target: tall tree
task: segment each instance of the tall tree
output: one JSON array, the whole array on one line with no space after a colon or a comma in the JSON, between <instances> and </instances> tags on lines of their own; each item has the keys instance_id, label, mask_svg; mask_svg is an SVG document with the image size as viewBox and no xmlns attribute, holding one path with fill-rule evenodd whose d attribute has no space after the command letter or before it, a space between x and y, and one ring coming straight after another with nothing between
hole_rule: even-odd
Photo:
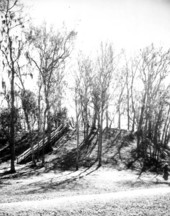
<instances>
[{"instance_id":1,"label":"tall tree","mask_svg":"<svg viewBox=\"0 0 170 216\"><path fill-rule=\"evenodd\" d=\"M170 51L165 51L161 48L157 49L152 45L146 48L141 51L141 58L140 63L138 68L139 72L141 89L141 94L137 97L140 98L140 112L138 112L137 129L138 130L137 135L137 146L139 153L142 148L142 153L146 156L147 144L148 144L147 140L153 144L153 157L155 158L157 157L158 149L160 148L159 144L161 140L162 126L163 121L164 123L164 110L166 110L167 103L166 102L169 89L165 81L169 73L169 67Z\"/></svg>"},{"instance_id":2,"label":"tall tree","mask_svg":"<svg viewBox=\"0 0 170 216\"><path fill-rule=\"evenodd\" d=\"M80 101L80 77L76 76L75 80L74 95L75 93L74 97L75 96L74 100L75 102L75 106L76 122L76 130L77 142L77 146L76 161L76 170L80 169L79 168L79 159L80 151L79 153L80 137L80 116L81 112Z\"/></svg>"},{"instance_id":3,"label":"tall tree","mask_svg":"<svg viewBox=\"0 0 170 216\"><path fill-rule=\"evenodd\" d=\"M94 108L97 114L98 122L98 166L102 166L102 143L103 129L104 113L108 104L109 96L110 98L109 92L109 88L111 83L114 66L113 63L113 47L109 44L103 44L102 42L100 49L100 53L97 59L96 66L96 72L95 76L93 80L93 96Z\"/></svg>"},{"instance_id":4,"label":"tall tree","mask_svg":"<svg viewBox=\"0 0 170 216\"><path fill-rule=\"evenodd\" d=\"M21 96L20 94L22 106L24 113L27 126L28 131L31 139L30 148L31 146L32 160L33 166L37 165L36 164L34 152L32 137L32 132L34 128L34 125L36 121L37 117L37 107L35 94L31 91L30 90L22 89L21 92Z\"/></svg>"},{"instance_id":5,"label":"tall tree","mask_svg":"<svg viewBox=\"0 0 170 216\"><path fill-rule=\"evenodd\" d=\"M50 112L51 104L50 98L52 93L54 84L57 83L56 74L64 68L66 61L69 57L71 53L72 47L72 43L76 35L74 31L67 32L61 33L63 32L55 32L53 28L48 29L47 25L44 25L40 27L32 27L27 37L32 45L33 49L33 53L27 53L27 57L35 66L38 71L41 78L44 95L45 107L44 111L43 128L43 133L45 136L45 128L47 123L48 140L50 141L51 127L51 116ZM42 162L44 165L44 155L43 153Z\"/></svg>"},{"instance_id":6,"label":"tall tree","mask_svg":"<svg viewBox=\"0 0 170 216\"><path fill-rule=\"evenodd\" d=\"M84 137L85 139L88 135L90 131L90 118L89 120L91 110L89 106L90 106L91 100L91 94L93 74L93 65L91 60L89 57L81 56L78 60L78 69L80 78L79 79L79 94L81 107L81 111L82 119L84 130Z\"/></svg>"},{"instance_id":7,"label":"tall tree","mask_svg":"<svg viewBox=\"0 0 170 216\"><path fill-rule=\"evenodd\" d=\"M19 65L19 61L21 57L22 51L22 42L21 44L22 37L23 19L21 14L22 8L21 3L20 5L19 0L7 0L5 1L1 1L1 25L1 34L0 49L2 53L3 60L2 61L4 69L10 76L10 107L11 111L10 124L10 140L11 162L11 172L15 172L15 129L14 131L15 125L15 93L14 95L15 87L15 78Z\"/></svg>"}]
</instances>

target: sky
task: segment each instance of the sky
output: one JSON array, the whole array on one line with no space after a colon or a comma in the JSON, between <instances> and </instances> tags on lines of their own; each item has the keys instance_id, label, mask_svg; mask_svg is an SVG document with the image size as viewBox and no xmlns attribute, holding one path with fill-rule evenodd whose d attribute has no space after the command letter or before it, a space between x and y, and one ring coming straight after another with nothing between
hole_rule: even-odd
<instances>
[{"instance_id":1,"label":"sky","mask_svg":"<svg viewBox=\"0 0 170 216\"><path fill-rule=\"evenodd\" d=\"M87 54L90 54L94 52L98 49L101 42L111 42L114 48L119 52L119 50L124 49L127 56L133 56L141 49L152 44L152 43L157 47L162 46L166 48L170 48L170 0L22 0L27 7L27 10L33 20L32 22L36 24L40 24L44 21L52 25L56 28L60 28L65 22L66 27L74 30L78 33L75 45L76 49L82 51Z\"/></svg>"},{"instance_id":2,"label":"sky","mask_svg":"<svg viewBox=\"0 0 170 216\"><path fill-rule=\"evenodd\" d=\"M105 41L113 43L113 45L117 50L122 49L126 50L127 54L134 54L136 51L153 43L157 46L161 46L170 47L170 0L26 0L22 0L27 7L28 12L33 19L33 23L39 24L44 21L55 26L53 27L60 28L64 22L67 28L73 29L78 32L76 43L76 48L85 52L89 53L98 48L101 41L105 42Z\"/></svg>"},{"instance_id":3,"label":"sky","mask_svg":"<svg viewBox=\"0 0 170 216\"><path fill-rule=\"evenodd\" d=\"M90 54L98 49L101 42L111 42L114 48L119 52L123 48L128 56L134 55L138 50L150 45L152 43L158 47L163 46L166 48L170 48L170 0L21 0L25 6L26 13L31 17L34 24L38 25L45 21L45 22L54 26L54 28L60 29L64 23L67 28L71 30L73 29L78 33L74 48L79 51L80 50L88 54Z\"/></svg>"}]
</instances>

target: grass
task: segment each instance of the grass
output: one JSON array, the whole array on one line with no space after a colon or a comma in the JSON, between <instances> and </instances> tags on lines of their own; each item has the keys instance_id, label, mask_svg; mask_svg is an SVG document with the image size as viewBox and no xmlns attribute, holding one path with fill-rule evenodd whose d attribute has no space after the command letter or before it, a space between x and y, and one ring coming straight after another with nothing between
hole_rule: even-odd
<instances>
[{"instance_id":1,"label":"grass","mask_svg":"<svg viewBox=\"0 0 170 216\"><path fill-rule=\"evenodd\" d=\"M57 215L61 216L72 215L80 216L95 215L101 215L106 216L110 215L115 216L142 216L146 215L149 216L169 216L170 193L165 195L159 195L139 197L134 197L128 198L130 197L111 199L95 199L97 200L75 201L65 202L60 204L54 203L49 204L51 205L45 205L44 202L40 208L38 205L31 208L22 205L16 208L5 207L0 209L0 215L18 215L16 216L23 215L21 216L28 215Z\"/></svg>"},{"instance_id":2,"label":"grass","mask_svg":"<svg viewBox=\"0 0 170 216\"><path fill-rule=\"evenodd\" d=\"M129 144L120 148L120 141L115 139L104 140L103 151L103 158L104 166L96 170L97 164L91 167L81 167L77 172L73 166L70 170L62 170L57 168L57 162L56 158L61 156L64 151L66 153L76 146L75 139L69 141L68 146L64 145L63 148L59 149L51 154L46 155L46 166L32 169L29 164L23 165L16 165L17 173L12 175L1 176L0 185L0 215L23 215L74 215L78 216L93 215L106 215L130 216L139 215L170 216L170 193L162 194L157 193L149 196L138 196L138 195L130 197L119 197L106 199L103 194L110 193L114 193L122 190L124 194L130 193L136 189L157 188L169 189L170 181L164 181L162 177L149 173L143 173L140 179L137 171L127 170L125 164L129 158L131 149L135 145L134 141ZM72 200L74 197L88 195L90 197L86 201ZM9 166L9 162L0 164L0 172L2 173ZM96 158L97 146L89 156L89 160ZM73 197L67 202L62 202L60 206L58 203L62 197ZM100 199L92 199L94 194L99 194ZM30 201L30 204L24 206L23 201ZM12 202L17 202L16 207ZM31 206L31 201L36 207ZM55 203L52 202L56 199Z\"/></svg>"}]
</instances>

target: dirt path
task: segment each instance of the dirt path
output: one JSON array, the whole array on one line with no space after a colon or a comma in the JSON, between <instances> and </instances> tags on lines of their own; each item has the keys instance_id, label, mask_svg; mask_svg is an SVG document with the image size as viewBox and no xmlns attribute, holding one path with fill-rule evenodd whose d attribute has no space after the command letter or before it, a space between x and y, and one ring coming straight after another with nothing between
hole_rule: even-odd
<instances>
[{"instance_id":1,"label":"dirt path","mask_svg":"<svg viewBox=\"0 0 170 216\"><path fill-rule=\"evenodd\" d=\"M33 201L28 201L8 203L1 203L0 206L0 215L67 215L66 212L71 212L76 210L83 211L84 208L88 206L94 206L91 208L95 208L95 206L97 206L98 210L100 205L106 205L112 204L116 202L123 202L125 203L130 200L134 200L135 199L137 203L138 201L136 200L144 199L145 201L149 198L150 199L157 197L160 199L160 197L165 196L170 198L170 187L159 187L161 188L140 189L121 192L109 193L97 194L85 195L81 195L66 197L60 197L49 200ZM81 215L85 215L83 214L78 214Z\"/></svg>"}]
</instances>

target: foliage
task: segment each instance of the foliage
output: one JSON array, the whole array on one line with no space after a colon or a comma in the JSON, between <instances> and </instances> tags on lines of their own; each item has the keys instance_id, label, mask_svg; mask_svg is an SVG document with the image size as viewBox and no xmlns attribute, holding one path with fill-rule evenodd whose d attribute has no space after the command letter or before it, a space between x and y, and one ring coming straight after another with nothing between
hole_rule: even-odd
<instances>
[{"instance_id":1,"label":"foliage","mask_svg":"<svg viewBox=\"0 0 170 216\"><path fill-rule=\"evenodd\" d=\"M32 120L32 121L36 121L35 120L37 116L37 108L36 97L34 93L32 91L28 90L22 90L21 93L21 97L22 105L23 109Z\"/></svg>"},{"instance_id":2,"label":"foliage","mask_svg":"<svg viewBox=\"0 0 170 216\"><path fill-rule=\"evenodd\" d=\"M10 109L6 108L2 109L1 108L0 117L0 130L8 140L9 142L10 136L10 125L11 113ZM15 108L14 117L15 133L15 135L18 135L16 134L22 130L22 128L20 118L20 114L19 109Z\"/></svg>"},{"instance_id":3,"label":"foliage","mask_svg":"<svg viewBox=\"0 0 170 216\"><path fill-rule=\"evenodd\" d=\"M51 112L51 123L54 124L54 125L56 128L60 126L62 124L66 123L68 118L67 115L68 111L67 108L63 107L65 108L63 108L57 112L56 111L53 115Z\"/></svg>"},{"instance_id":4,"label":"foliage","mask_svg":"<svg viewBox=\"0 0 170 216\"><path fill-rule=\"evenodd\" d=\"M166 152L169 151L170 133L170 85L168 81L170 68L170 50L165 50L162 48L156 48L152 45L140 50L139 54L133 58L125 59L115 66L115 62L114 49L111 43L101 43L100 49L93 60L90 56L80 55L73 70L76 71L74 94L77 134L77 155L79 152L79 130L83 127L84 139L93 133L93 129L97 129L98 155L99 163L101 166L102 150L102 143L104 127L110 128L115 118L117 122L115 126L121 129L123 120L128 130L136 132L136 157L140 159L145 167L155 163L155 167L163 160ZM68 91L66 83L65 69L70 70L68 62L73 50L73 44L77 33L74 31L56 30L46 24L39 26L30 26L27 31L24 31L24 19L22 15L22 6L18 0L2 0L0 3L0 14L1 30L0 49L2 56L2 65L3 77L2 84L5 94L7 105L1 112L1 130L9 137L13 151L13 160L15 152L14 139L21 125L18 121L19 117L19 106L23 108L25 120L29 132L34 129L35 122L37 121L38 129L38 133L48 131L48 137L50 141L52 123L57 127L61 124L66 122L69 109L69 104L67 108L63 108L63 103L64 93ZM30 89L25 87L25 77L30 74L34 83L38 84L38 95ZM25 61L30 66L25 69L21 63ZM20 100L16 94L20 91ZM26 39L28 43L26 47Z\"/></svg>"}]
</instances>

